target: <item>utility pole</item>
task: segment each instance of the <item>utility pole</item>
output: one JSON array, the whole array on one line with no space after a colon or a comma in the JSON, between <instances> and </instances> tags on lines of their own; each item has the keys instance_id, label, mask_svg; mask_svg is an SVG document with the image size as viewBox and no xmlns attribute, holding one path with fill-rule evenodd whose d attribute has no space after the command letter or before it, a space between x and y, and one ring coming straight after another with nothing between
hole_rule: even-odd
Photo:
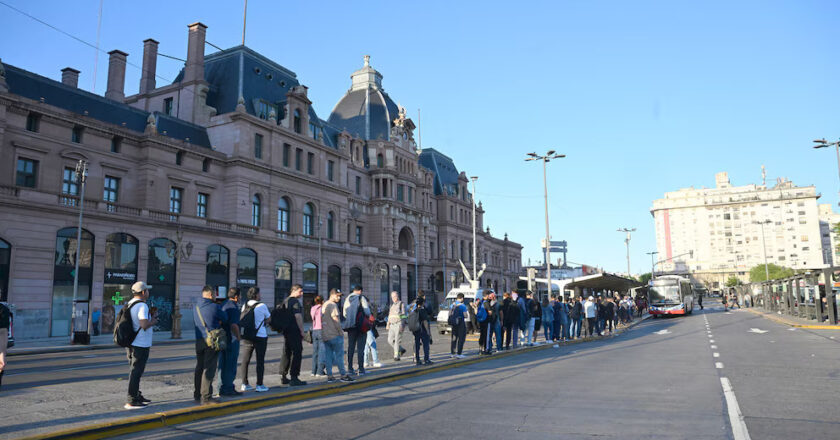
<instances>
[{"instance_id":1,"label":"utility pole","mask_svg":"<svg viewBox=\"0 0 840 440\"><path fill-rule=\"evenodd\" d=\"M636 228L621 228L616 231L626 233L626 237L625 241L627 250L627 256L626 254L627 262L627 276L629 277L631 276L630 261L630 249L629 247L631 239L631 233L636 231Z\"/></svg>"},{"instance_id":2,"label":"utility pole","mask_svg":"<svg viewBox=\"0 0 840 440\"><path fill-rule=\"evenodd\" d=\"M477 277L477 253L476 230L476 209L475 196L476 182L478 178L477 176L471 176L470 179L472 183L472 193L471 197L472 203L472 248L473 281L478 282Z\"/></svg>"},{"instance_id":3,"label":"utility pole","mask_svg":"<svg viewBox=\"0 0 840 440\"><path fill-rule=\"evenodd\" d=\"M446 265L446 260L448 256L447 251L447 247L445 241L441 246L443 265L442 283L443 287L444 298L447 292L446 285L447 274Z\"/></svg>"},{"instance_id":4,"label":"utility pole","mask_svg":"<svg viewBox=\"0 0 840 440\"><path fill-rule=\"evenodd\" d=\"M80 339L87 340L83 342L76 339L76 318L78 297L79 277L80 262L82 246L81 240L83 219L84 203L86 179L88 173L87 166L87 162L83 160L78 160L74 174L75 179L80 183L79 213L77 233L75 263L73 293L73 298L71 316L71 344L74 343L89 343L89 328L84 336L80 335ZM90 296L88 299L88 315L90 315Z\"/></svg>"},{"instance_id":5,"label":"utility pole","mask_svg":"<svg viewBox=\"0 0 840 440\"><path fill-rule=\"evenodd\" d=\"M651 256L651 281L654 277L654 272L655 262L654 258L658 253L658 251L653 251L651 252L647 252L646 254Z\"/></svg>"},{"instance_id":6,"label":"utility pole","mask_svg":"<svg viewBox=\"0 0 840 440\"><path fill-rule=\"evenodd\" d=\"M547 163L553 159L565 158L565 154L557 154L555 150L550 150L544 155L538 155L533 152L527 154L528 158L524 159L527 161L541 160L543 163L544 185L545 219L545 261L546 269L547 289L549 298L553 292L552 287L550 265L550 240L549 225L548 204L547 181Z\"/></svg>"}]
</instances>

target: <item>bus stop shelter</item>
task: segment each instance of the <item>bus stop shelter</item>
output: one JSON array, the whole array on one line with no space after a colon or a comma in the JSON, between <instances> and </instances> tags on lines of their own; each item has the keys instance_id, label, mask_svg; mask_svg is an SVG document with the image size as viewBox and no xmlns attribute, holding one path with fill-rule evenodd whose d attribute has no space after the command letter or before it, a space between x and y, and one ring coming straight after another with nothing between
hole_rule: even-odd
<instances>
[{"instance_id":1,"label":"bus stop shelter","mask_svg":"<svg viewBox=\"0 0 840 440\"><path fill-rule=\"evenodd\" d=\"M632 289L644 286L644 284L632 279L608 273L601 273L582 277L563 279L552 279L552 290L556 293L562 293L566 298L573 294L575 297L580 296L603 296L612 295L616 293L628 295ZM540 299L544 298L547 292L545 288L547 281L544 277L535 279L536 287ZM526 276L519 279L527 280Z\"/></svg>"}]
</instances>

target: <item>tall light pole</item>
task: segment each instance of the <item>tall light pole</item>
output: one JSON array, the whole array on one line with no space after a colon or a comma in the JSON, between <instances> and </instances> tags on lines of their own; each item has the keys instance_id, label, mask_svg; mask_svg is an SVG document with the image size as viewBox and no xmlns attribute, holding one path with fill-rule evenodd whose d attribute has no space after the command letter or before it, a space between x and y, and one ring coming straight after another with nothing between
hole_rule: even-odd
<instances>
[{"instance_id":1,"label":"tall light pole","mask_svg":"<svg viewBox=\"0 0 840 440\"><path fill-rule=\"evenodd\" d=\"M445 241L441 246L443 265L442 283L444 298L447 292L446 287L447 272L446 269L446 260L448 256L447 251L447 247Z\"/></svg>"},{"instance_id":2,"label":"tall light pole","mask_svg":"<svg viewBox=\"0 0 840 440\"><path fill-rule=\"evenodd\" d=\"M762 238L763 252L765 271L765 281L769 281L769 271L768 267L767 258L765 236L764 225L772 222L769 219L761 222L755 221L751 223L760 225L762 234Z\"/></svg>"},{"instance_id":3,"label":"tall light pole","mask_svg":"<svg viewBox=\"0 0 840 440\"><path fill-rule=\"evenodd\" d=\"M476 211L475 194L476 182L479 176L471 176L470 179L472 183L472 193L471 197L472 203L472 251L473 281L478 282L477 277L477 253L476 230Z\"/></svg>"},{"instance_id":4,"label":"tall light pole","mask_svg":"<svg viewBox=\"0 0 840 440\"><path fill-rule=\"evenodd\" d=\"M176 239L173 247L169 241L166 249L167 253L175 259L176 270L175 289L175 295L173 307L171 333L171 339L181 339L181 333L180 295L181 275L181 261L190 259L193 248L193 244L190 242L184 243L183 238L183 233L179 225L176 231Z\"/></svg>"},{"instance_id":5,"label":"tall light pole","mask_svg":"<svg viewBox=\"0 0 840 440\"><path fill-rule=\"evenodd\" d=\"M817 144L813 148L817 149L831 147L829 146L834 146L836 150L837 159L838 163L838 176L840 176L840 141L834 142L829 142L824 139L819 139L812 141Z\"/></svg>"},{"instance_id":6,"label":"tall light pole","mask_svg":"<svg viewBox=\"0 0 840 440\"><path fill-rule=\"evenodd\" d=\"M544 155L539 155L533 152L527 154L525 161L534 161L539 160L543 161L544 187L545 215L545 259L546 269L547 289L549 298L553 292L552 288L550 266L550 238L549 227L548 204L547 181L547 163L554 159L565 158L565 154L559 154L554 150L550 150Z\"/></svg>"},{"instance_id":7,"label":"tall light pole","mask_svg":"<svg viewBox=\"0 0 840 440\"><path fill-rule=\"evenodd\" d=\"M86 342L76 341L76 319L78 296L80 262L82 245L81 241L83 217L86 179L88 174L87 163L83 160L78 160L74 174L74 179L80 183L79 214L77 233L75 263L73 292L73 296L71 316L71 343L89 343L89 327L86 334L87 338L83 335L81 339L87 339ZM88 298L88 315L90 315L90 298Z\"/></svg>"},{"instance_id":8,"label":"tall light pole","mask_svg":"<svg viewBox=\"0 0 840 440\"><path fill-rule=\"evenodd\" d=\"M658 254L658 251L650 251L652 252L647 252L646 254L651 256L651 279L655 278L654 277L655 256L656 255Z\"/></svg>"},{"instance_id":9,"label":"tall light pole","mask_svg":"<svg viewBox=\"0 0 840 440\"><path fill-rule=\"evenodd\" d=\"M627 272L628 278L631 274L630 263L630 252L629 247L631 239L631 233L636 231L636 228L630 228L632 229L625 228L621 228L616 231L626 233L625 241L627 250Z\"/></svg>"}]
</instances>

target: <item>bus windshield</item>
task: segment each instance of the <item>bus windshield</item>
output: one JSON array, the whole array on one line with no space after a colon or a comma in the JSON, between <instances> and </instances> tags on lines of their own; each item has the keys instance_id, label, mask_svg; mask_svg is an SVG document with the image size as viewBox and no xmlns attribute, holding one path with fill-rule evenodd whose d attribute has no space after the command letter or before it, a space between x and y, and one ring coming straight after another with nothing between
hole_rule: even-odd
<instances>
[{"instance_id":1,"label":"bus windshield","mask_svg":"<svg viewBox=\"0 0 840 440\"><path fill-rule=\"evenodd\" d=\"M649 288L649 298L651 303L669 303L678 304L682 302L679 285L662 285L660 286L653 286Z\"/></svg>"}]
</instances>

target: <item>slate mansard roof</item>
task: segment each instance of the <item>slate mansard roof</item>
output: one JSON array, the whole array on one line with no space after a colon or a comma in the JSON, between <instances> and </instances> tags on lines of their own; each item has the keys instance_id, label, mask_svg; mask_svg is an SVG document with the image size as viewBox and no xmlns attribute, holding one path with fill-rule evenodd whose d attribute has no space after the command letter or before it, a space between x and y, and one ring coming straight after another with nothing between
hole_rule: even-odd
<instances>
[{"instance_id":1,"label":"slate mansard roof","mask_svg":"<svg viewBox=\"0 0 840 440\"><path fill-rule=\"evenodd\" d=\"M43 99L43 103L67 110L71 112L141 133L144 132L149 115L154 114L158 132L165 136L183 141L189 138L189 143L211 149L209 138L205 129L200 126L155 112L149 113L130 106L62 83L7 64L3 64L10 93L37 101Z\"/></svg>"},{"instance_id":2,"label":"slate mansard roof","mask_svg":"<svg viewBox=\"0 0 840 440\"><path fill-rule=\"evenodd\" d=\"M352 85L346 94L337 103L328 120L330 124L334 125L337 129L346 130L352 135L367 140L390 140L390 133L393 122L399 115L399 107L384 90L381 85L382 75L369 65L369 56L365 56L365 63L363 67L355 72L351 76Z\"/></svg>"},{"instance_id":3,"label":"slate mansard roof","mask_svg":"<svg viewBox=\"0 0 840 440\"><path fill-rule=\"evenodd\" d=\"M440 152L432 148L426 148L421 151L419 159L420 164L431 171L435 174L434 183L434 191L435 195L443 195L441 194L455 195L455 191L454 186L457 186L460 173L451 158Z\"/></svg>"}]
</instances>

